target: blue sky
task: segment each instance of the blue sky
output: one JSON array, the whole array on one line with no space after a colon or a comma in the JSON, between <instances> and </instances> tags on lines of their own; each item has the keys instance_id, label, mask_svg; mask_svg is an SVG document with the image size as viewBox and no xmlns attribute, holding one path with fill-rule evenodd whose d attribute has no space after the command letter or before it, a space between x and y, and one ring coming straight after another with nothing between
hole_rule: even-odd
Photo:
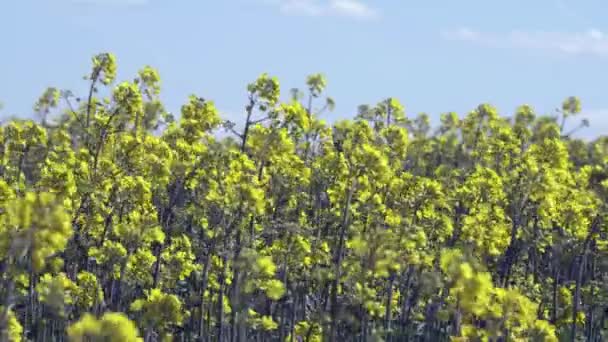
<instances>
[{"instance_id":1,"label":"blue sky","mask_svg":"<svg viewBox=\"0 0 608 342\"><path fill-rule=\"evenodd\" d=\"M502 114L510 115L516 106L526 103L533 106L541 113L550 113L566 96L575 95L582 99L584 114L593 123L586 136L608 132L608 67L608 3L604 0L523 0L497 1L467 0L454 1L360 0L0 0L0 101L5 105L0 115L31 115L33 102L48 85L82 94L87 90L82 76L87 73L91 56L98 52L110 51L117 54L120 80L132 79L138 69L147 64L159 69L163 82L163 99L169 110L176 112L191 92L212 100L233 121L241 118L246 99L245 86L264 71L279 77L285 95L290 88L302 86L307 74L322 71L328 78L328 92L337 102L336 110L325 117L329 119L352 117L358 104L375 102L390 96L400 98L410 116L424 111L435 117L448 110L464 114L480 103L488 102L498 107Z\"/></svg>"}]
</instances>

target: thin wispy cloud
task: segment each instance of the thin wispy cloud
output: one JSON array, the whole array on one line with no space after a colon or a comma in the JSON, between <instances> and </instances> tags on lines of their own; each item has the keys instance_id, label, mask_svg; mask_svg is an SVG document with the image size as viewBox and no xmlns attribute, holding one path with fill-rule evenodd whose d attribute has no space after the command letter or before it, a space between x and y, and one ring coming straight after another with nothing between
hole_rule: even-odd
<instances>
[{"instance_id":1,"label":"thin wispy cloud","mask_svg":"<svg viewBox=\"0 0 608 342\"><path fill-rule=\"evenodd\" d=\"M360 0L271 0L267 2L279 7L280 11L286 14L292 14L312 16L341 16L359 19L370 19L377 18L380 14L378 10Z\"/></svg>"},{"instance_id":2,"label":"thin wispy cloud","mask_svg":"<svg viewBox=\"0 0 608 342\"><path fill-rule=\"evenodd\" d=\"M540 50L570 55L589 55L601 57L608 57L608 35L601 31L596 29L590 29L584 32L569 33L565 32L537 31L520 31L516 30L506 33L498 33L484 32L466 28L461 28L454 30L449 30L441 32L442 38L453 41L460 41L487 47L496 48L510 48Z\"/></svg>"}]
</instances>

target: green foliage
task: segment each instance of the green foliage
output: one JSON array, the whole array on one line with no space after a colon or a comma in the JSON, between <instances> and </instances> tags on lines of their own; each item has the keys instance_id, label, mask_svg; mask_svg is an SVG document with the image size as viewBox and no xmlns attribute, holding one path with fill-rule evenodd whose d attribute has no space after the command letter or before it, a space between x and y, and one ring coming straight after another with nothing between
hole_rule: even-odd
<instances>
[{"instance_id":1,"label":"green foliage","mask_svg":"<svg viewBox=\"0 0 608 342\"><path fill-rule=\"evenodd\" d=\"M4 307L0 306L0 319L2 322L6 322L6 327L0 331L0 337L4 340L10 342L22 342L23 327L15 315L13 311L10 310L6 311Z\"/></svg>"},{"instance_id":2,"label":"green foliage","mask_svg":"<svg viewBox=\"0 0 608 342\"><path fill-rule=\"evenodd\" d=\"M118 313L107 312L99 319L89 314L84 315L76 322L66 329L70 341L77 342L91 341L92 342L120 341L129 342L139 342L144 340L139 335L137 328L134 323L127 318L124 314Z\"/></svg>"},{"instance_id":3,"label":"green foliage","mask_svg":"<svg viewBox=\"0 0 608 342\"><path fill-rule=\"evenodd\" d=\"M581 106L580 99L576 97L569 97L563 102L562 107L562 111L570 115L574 115L580 113L581 111Z\"/></svg>"},{"instance_id":4,"label":"green foliage","mask_svg":"<svg viewBox=\"0 0 608 342\"><path fill-rule=\"evenodd\" d=\"M257 104L258 109L261 111L265 111L272 108L278 101L280 94L279 83L277 78L269 76L268 74L264 73L254 82L248 85L247 88L252 102ZM319 83L318 81L314 81L315 85Z\"/></svg>"},{"instance_id":5,"label":"green foliage","mask_svg":"<svg viewBox=\"0 0 608 342\"><path fill-rule=\"evenodd\" d=\"M102 302L104 295L102 290L95 275L89 272L83 271L78 274L76 282L77 286L74 291L75 293L75 303L76 307L86 310L90 310Z\"/></svg>"},{"instance_id":6,"label":"green foliage","mask_svg":"<svg viewBox=\"0 0 608 342\"><path fill-rule=\"evenodd\" d=\"M46 305L56 313L61 316L65 316L65 306L73 303L76 293L76 286L66 275L62 273L56 276L53 276L47 273L41 277L36 289L39 296L39 300Z\"/></svg>"},{"instance_id":7,"label":"green foliage","mask_svg":"<svg viewBox=\"0 0 608 342\"><path fill-rule=\"evenodd\" d=\"M27 192L23 196L9 201L5 204L0 223L0 257L5 258L29 253L33 270L37 272L41 270L50 256L64 249L72 233L69 216L53 193L39 193Z\"/></svg>"},{"instance_id":8,"label":"green foliage","mask_svg":"<svg viewBox=\"0 0 608 342\"><path fill-rule=\"evenodd\" d=\"M608 137L585 141L571 138L571 133L589 123L572 127L567 119L581 113L581 101L575 97L565 99L557 116L540 116L528 105L519 106L508 120L489 104L482 104L462 117L452 112L442 114L435 130L427 113L406 117L405 107L394 97L383 98L375 105L361 105L354 118L329 124L318 117L336 104L326 95L327 79L321 74L308 75L301 90L293 89L287 102L282 102L279 80L265 73L248 85L243 129L221 118L213 102L192 94L175 117L161 103L161 76L153 67L144 66L131 81L116 81L117 63L112 53L93 56L86 95L77 97L67 90L47 88L34 106L42 121L13 119L0 126L0 340L71 341L354 341L509 341L606 340L608 331L603 325L608 304L608 224ZM213 135L221 126L234 135L225 138Z\"/></svg>"},{"instance_id":9,"label":"green foliage","mask_svg":"<svg viewBox=\"0 0 608 342\"><path fill-rule=\"evenodd\" d=\"M163 293L160 289L153 289L148 291L145 299L139 299L134 301L130 307L131 311L139 313L139 321L142 328L156 330L164 336L169 334L170 328L181 325L186 314L182 309L182 304L180 299L175 295Z\"/></svg>"},{"instance_id":10,"label":"green foliage","mask_svg":"<svg viewBox=\"0 0 608 342\"><path fill-rule=\"evenodd\" d=\"M103 85L108 85L113 82L116 76L117 69L116 58L113 54L109 53L100 53L92 58L93 69L91 77L92 80L100 79L99 80Z\"/></svg>"},{"instance_id":11,"label":"green foliage","mask_svg":"<svg viewBox=\"0 0 608 342\"><path fill-rule=\"evenodd\" d=\"M546 321L537 319L538 304L531 301L517 290L494 287L490 273L476 271L473 266L465 260L458 250L454 251L448 250L443 253L440 261L442 270L446 273L448 282L450 286L448 299L462 317L461 336L455 340L494 340L498 338L506 338L513 341L527 341L534 337L543 341L557 341L555 329ZM479 328L482 320L484 328Z\"/></svg>"},{"instance_id":12,"label":"green foliage","mask_svg":"<svg viewBox=\"0 0 608 342\"><path fill-rule=\"evenodd\" d=\"M188 143L192 143L202 138L206 132L219 125L220 121L219 115L217 110L214 106L212 102L205 101L204 99L191 95L187 104L182 106L181 113L180 125L184 132L184 137Z\"/></svg>"}]
</instances>

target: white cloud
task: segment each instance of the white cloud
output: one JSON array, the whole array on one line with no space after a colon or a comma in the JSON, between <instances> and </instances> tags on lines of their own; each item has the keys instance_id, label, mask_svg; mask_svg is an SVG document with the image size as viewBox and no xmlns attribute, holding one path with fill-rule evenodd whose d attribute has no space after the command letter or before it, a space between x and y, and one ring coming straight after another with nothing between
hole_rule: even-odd
<instances>
[{"instance_id":1,"label":"white cloud","mask_svg":"<svg viewBox=\"0 0 608 342\"><path fill-rule=\"evenodd\" d=\"M515 30L507 33L494 33L477 31L467 28L455 29L441 32L444 39L456 41L462 41L488 47L499 48L513 48L543 50L553 52L571 55L591 55L603 57L608 57L608 36L602 31L595 29L591 29L585 32L572 33L562 32L538 31L519 31Z\"/></svg>"},{"instance_id":2,"label":"white cloud","mask_svg":"<svg viewBox=\"0 0 608 342\"><path fill-rule=\"evenodd\" d=\"M332 0L329 4L329 8L334 12L353 17L364 18L370 18L378 16L378 11L361 2L356 0Z\"/></svg>"},{"instance_id":3,"label":"white cloud","mask_svg":"<svg viewBox=\"0 0 608 342\"><path fill-rule=\"evenodd\" d=\"M360 19L369 19L376 18L379 14L378 10L368 5L360 0L272 0L267 2L276 5L283 13L304 15L311 16L342 16Z\"/></svg>"}]
</instances>

